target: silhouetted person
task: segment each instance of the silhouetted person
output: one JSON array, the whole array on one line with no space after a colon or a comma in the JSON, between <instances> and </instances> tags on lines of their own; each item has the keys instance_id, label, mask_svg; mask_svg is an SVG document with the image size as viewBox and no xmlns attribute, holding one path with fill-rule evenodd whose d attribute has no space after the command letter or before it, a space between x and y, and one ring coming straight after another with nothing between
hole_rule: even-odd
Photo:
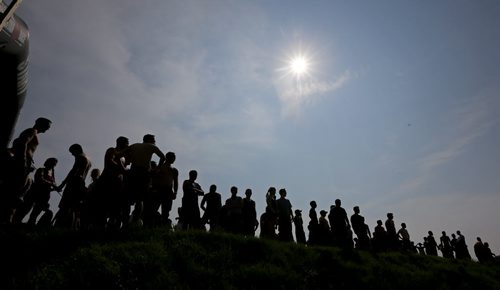
<instances>
[{"instance_id":1,"label":"silhouetted person","mask_svg":"<svg viewBox=\"0 0 500 290\"><path fill-rule=\"evenodd\" d=\"M470 254L469 253L468 248L465 241L465 237L463 236L459 230L456 231L458 238L457 236L456 249L456 258L459 259L465 259L470 260L471 258Z\"/></svg>"},{"instance_id":2,"label":"silhouetted person","mask_svg":"<svg viewBox=\"0 0 500 290\"><path fill-rule=\"evenodd\" d=\"M295 212L295 216L293 217L293 221L295 228L295 235L297 243L304 244L306 244L306 240L305 233L303 227L302 211L300 209L296 209Z\"/></svg>"},{"instance_id":3,"label":"silhouetted person","mask_svg":"<svg viewBox=\"0 0 500 290\"><path fill-rule=\"evenodd\" d=\"M204 192L199 184L195 182L197 178L198 174L196 170L191 170L189 173L189 179L183 182L182 212L182 223L183 229L200 229L201 227L200 208L199 210L198 200L199 196L203 196Z\"/></svg>"},{"instance_id":4,"label":"silhouetted person","mask_svg":"<svg viewBox=\"0 0 500 290\"><path fill-rule=\"evenodd\" d=\"M331 244L331 233L330 226L328 222L327 215L328 211L322 210L320 212L320 216L318 221L317 238L317 243L318 245L327 246Z\"/></svg>"},{"instance_id":5,"label":"silhouetted person","mask_svg":"<svg viewBox=\"0 0 500 290\"><path fill-rule=\"evenodd\" d=\"M99 199L98 184L99 178L101 174L101 169L95 168L90 171L90 175L91 181L87 188L85 196L82 203L81 212L80 224L82 228L88 229L93 228L104 229L105 225L104 217L102 206Z\"/></svg>"},{"instance_id":6,"label":"silhouetted person","mask_svg":"<svg viewBox=\"0 0 500 290\"><path fill-rule=\"evenodd\" d=\"M0 223L10 223L15 210L21 203L21 199L26 191L29 189L30 183L29 174L34 171L34 154L39 144L38 134L46 132L51 127L51 121L45 118L38 118L32 128L28 128L21 132L18 138L14 139L10 152L10 156L6 157L5 164L0 164L3 172L1 177L3 182L0 197Z\"/></svg>"},{"instance_id":7,"label":"silhouetted person","mask_svg":"<svg viewBox=\"0 0 500 290\"><path fill-rule=\"evenodd\" d=\"M293 241L292 230L292 221L293 215L292 210L292 206L289 200L286 198L287 194L286 189L283 188L279 190L280 199L276 200L276 204L278 216L278 223L279 239L282 241Z\"/></svg>"},{"instance_id":8,"label":"silhouetted person","mask_svg":"<svg viewBox=\"0 0 500 290\"><path fill-rule=\"evenodd\" d=\"M496 255L492 253L491 248L490 250L489 244L490 243L486 242L484 244L484 258L485 263L495 262Z\"/></svg>"},{"instance_id":9,"label":"silhouetted person","mask_svg":"<svg viewBox=\"0 0 500 290\"><path fill-rule=\"evenodd\" d=\"M56 216L56 226L69 227L76 229L79 227L79 216L84 197L85 197L87 190L85 183L86 178L91 166L91 162L84 153L81 145L77 144L74 144L69 147L69 151L74 157L74 165L57 189L59 191L64 190L62 197L59 204L59 210Z\"/></svg>"},{"instance_id":10,"label":"silhouetted person","mask_svg":"<svg viewBox=\"0 0 500 290\"><path fill-rule=\"evenodd\" d=\"M370 238L371 236L370 231L368 225L366 225L364 217L360 215L360 211L359 206L355 206L353 209L354 213L351 217L351 222L352 228L358 239L357 245L356 249L368 249L370 244Z\"/></svg>"},{"instance_id":11,"label":"silhouetted person","mask_svg":"<svg viewBox=\"0 0 500 290\"><path fill-rule=\"evenodd\" d=\"M102 205L100 208L100 215L102 215L102 222L105 222L106 217L109 217L108 226L115 229L120 228L121 224L125 225L128 221L129 210L129 200L125 194L124 185L124 180L126 172L126 167L125 163L124 152L129 145L129 141L127 137L121 136L116 139L116 146L108 148L105 153L104 160L104 166L98 187L98 192L99 192Z\"/></svg>"},{"instance_id":12,"label":"silhouetted person","mask_svg":"<svg viewBox=\"0 0 500 290\"><path fill-rule=\"evenodd\" d=\"M424 243L423 245L420 241L415 247L416 247L417 251L420 255L424 255L426 254L425 252L425 248ZM424 242L426 238L427 237L424 237Z\"/></svg>"},{"instance_id":13,"label":"silhouetted person","mask_svg":"<svg viewBox=\"0 0 500 290\"><path fill-rule=\"evenodd\" d=\"M175 153L171 152L165 153L165 161L160 167L159 165L154 178L153 179L153 186L156 190L158 195L158 205L154 207L154 211L158 211L158 206L161 206L161 223L170 227L171 225L171 221L169 217L173 202L176 198L178 189L178 170L172 166L176 159Z\"/></svg>"},{"instance_id":14,"label":"silhouetted person","mask_svg":"<svg viewBox=\"0 0 500 290\"><path fill-rule=\"evenodd\" d=\"M245 194L245 198L243 198L243 205L242 209L243 219L243 234L249 236L255 236L255 232L259 224L257 220L256 206L255 201L251 200L252 193L252 189L246 189Z\"/></svg>"},{"instance_id":15,"label":"silhouetted person","mask_svg":"<svg viewBox=\"0 0 500 290\"><path fill-rule=\"evenodd\" d=\"M452 259L454 258L453 253L453 249L451 243L451 239L447 236L445 231L442 231L442 235L440 238L440 243L439 247L442 252L443 257Z\"/></svg>"},{"instance_id":16,"label":"silhouetted person","mask_svg":"<svg viewBox=\"0 0 500 290\"><path fill-rule=\"evenodd\" d=\"M474 245L474 252L477 258L480 263L484 263L486 260L484 248L484 245L480 237L478 237L476 238L476 242Z\"/></svg>"},{"instance_id":17,"label":"silhouetted person","mask_svg":"<svg viewBox=\"0 0 500 290\"><path fill-rule=\"evenodd\" d=\"M266 206L266 208L265 212L261 215L260 220L260 236L261 238L270 239L277 239L276 232L275 233L276 221L276 216L272 211L272 209L268 206Z\"/></svg>"},{"instance_id":18,"label":"silhouetted person","mask_svg":"<svg viewBox=\"0 0 500 290\"><path fill-rule=\"evenodd\" d=\"M393 213L387 213L387 219L385 222L385 226L387 234L387 245L390 249L394 250L398 248L398 237L394 221L394 218Z\"/></svg>"},{"instance_id":19,"label":"silhouetted person","mask_svg":"<svg viewBox=\"0 0 500 290\"><path fill-rule=\"evenodd\" d=\"M34 181L24 198L22 205L17 209L14 218L14 223L20 223L29 212L31 209L31 213L27 224L35 225L39 215L43 211L49 210L50 193L55 190L57 186L55 180L54 169L58 162L56 158L48 158L44 163L44 167L38 168L35 173Z\"/></svg>"},{"instance_id":20,"label":"silhouetted person","mask_svg":"<svg viewBox=\"0 0 500 290\"><path fill-rule=\"evenodd\" d=\"M307 242L310 246L311 245L317 244L318 241L317 236L319 222L316 210L317 206L317 204L315 201L311 201L310 204L311 207L309 211L309 218L310 220L308 226L309 233L309 237Z\"/></svg>"},{"instance_id":21,"label":"silhouetted person","mask_svg":"<svg viewBox=\"0 0 500 290\"><path fill-rule=\"evenodd\" d=\"M331 221L330 225L333 236L334 242L337 246L346 247L349 243L348 239L350 239L348 235L348 231L350 227L350 223L345 209L341 207L341 200L336 198L335 203L335 207L331 208L330 214L331 216Z\"/></svg>"},{"instance_id":22,"label":"silhouetted person","mask_svg":"<svg viewBox=\"0 0 500 290\"><path fill-rule=\"evenodd\" d=\"M219 222L220 216L220 212L222 205L221 199L221 195L217 192L217 188L215 184L210 186L209 192L204 195L202 199L200 207L204 212L201 223L203 226L208 223L210 227L210 231L216 230L219 225L220 221Z\"/></svg>"},{"instance_id":23,"label":"silhouetted person","mask_svg":"<svg viewBox=\"0 0 500 290\"><path fill-rule=\"evenodd\" d=\"M381 220L377 220L377 225L374 229L373 239L372 244L375 251L383 251L386 249L386 245L387 235L386 231Z\"/></svg>"},{"instance_id":24,"label":"silhouetted person","mask_svg":"<svg viewBox=\"0 0 500 290\"><path fill-rule=\"evenodd\" d=\"M398 231L397 234L398 237L401 241L401 246L402 250L412 250L410 238L410 236L407 229L406 230L406 225L405 223L401 223L401 227Z\"/></svg>"},{"instance_id":25,"label":"silhouetted person","mask_svg":"<svg viewBox=\"0 0 500 290\"><path fill-rule=\"evenodd\" d=\"M132 215L132 223L142 224L143 204L151 183L151 161L153 154L157 155L160 159L158 165L161 166L165 160L165 156L155 144L155 135L148 134L143 136L143 142L130 145L125 151L127 161L131 164L128 176L129 179L128 184L132 201L135 205Z\"/></svg>"},{"instance_id":26,"label":"silhouetted person","mask_svg":"<svg viewBox=\"0 0 500 290\"><path fill-rule=\"evenodd\" d=\"M230 190L232 196L226 200L225 204L226 208L227 224L227 228L229 232L234 233L242 233L243 221L243 199L237 195L239 189L235 186L232 186Z\"/></svg>"},{"instance_id":27,"label":"silhouetted person","mask_svg":"<svg viewBox=\"0 0 500 290\"><path fill-rule=\"evenodd\" d=\"M451 235L451 239L450 243L452 247L452 249L455 253L455 258L459 259L460 257L459 258L459 253L457 253L457 245L458 241L455 234L453 232Z\"/></svg>"},{"instance_id":28,"label":"silhouetted person","mask_svg":"<svg viewBox=\"0 0 500 290\"><path fill-rule=\"evenodd\" d=\"M269 188L266 194L266 206L270 208L269 209L270 214L272 214L277 215L276 200L276 188L274 187L269 187Z\"/></svg>"},{"instance_id":29,"label":"silhouetted person","mask_svg":"<svg viewBox=\"0 0 500 290\"><path fill-rule=\"evenodd\" d=\"M437 250L437 244L434 238L433 233L432 231L428 231L427 241L427 245L425 242L424 244L426 247L426 251L427 255L433 256L437 256L438 255Z\"/></svg>"}]
</instances>

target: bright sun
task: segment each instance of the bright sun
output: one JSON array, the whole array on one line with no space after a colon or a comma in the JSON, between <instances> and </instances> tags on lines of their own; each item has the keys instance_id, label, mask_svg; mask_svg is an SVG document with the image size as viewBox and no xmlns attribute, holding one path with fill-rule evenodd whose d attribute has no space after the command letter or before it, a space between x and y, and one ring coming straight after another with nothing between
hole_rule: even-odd
<instances>
[{"instance_id":1,"label":"bright sun","mask_svg":"<svg viewBox=\"0 0 500 290\"><path fill-rule=\"evenodd\" d=\"M300 78L309 73L310 66L310 62L305 56L299 55L291 58L290 59L288 63L288 68L289 72L293 74L296 78Z\"/></svg>"}]
</instances>

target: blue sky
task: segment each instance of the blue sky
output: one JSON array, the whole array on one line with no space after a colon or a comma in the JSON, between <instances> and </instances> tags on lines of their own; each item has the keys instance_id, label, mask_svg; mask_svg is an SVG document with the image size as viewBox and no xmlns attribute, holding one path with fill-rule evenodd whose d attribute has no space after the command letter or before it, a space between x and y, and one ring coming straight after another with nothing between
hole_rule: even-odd
<instances>
[{"instance_id":1,"label":"blue sky","mask_svg":"<svg viewBox=\"0 0 500 290\"><path fill-rule=\"evenodd\" d=\"M160 150L176 152L181 181L185 179L190 168L199 170L199 181L204 189L215 183L225 199L231 185L239 186L241 196L246 188L252 188L260 215L264 209L264 195L269 186L287 189L293 206L307 213L310 200L317 200L320 209L326 209L339 197L350 215L354 205L359 205L371 228L390 211L394 213L396 223L406 222L413 240L420 241L429 229L438 237L443 229L450 233L460 229L466 236L471 250L476 235L491 243L494 252L500 252L500 234L496 223L500 218L500 153L500 116L497 112L500 108L500 4L495 1L215 1L113 0L74 2L50 0L24 2L18 13L30 26L31 58L29 92L15 132L32 125L37 116L46 116L53 120L53 128L43 136L36 157L38 166L50 156L58 157L57 178L60 182L73 163L67 148L74 143L81 143L96 168L102 168L104 152L122 134L133 142L140 142L144 134L155 133ZM299 82L282 71L290 56L300 52L306 54L311 60L310 75ZM58 197L54 193L53 208L57 207Z\"/></svg>"}]
</instances>

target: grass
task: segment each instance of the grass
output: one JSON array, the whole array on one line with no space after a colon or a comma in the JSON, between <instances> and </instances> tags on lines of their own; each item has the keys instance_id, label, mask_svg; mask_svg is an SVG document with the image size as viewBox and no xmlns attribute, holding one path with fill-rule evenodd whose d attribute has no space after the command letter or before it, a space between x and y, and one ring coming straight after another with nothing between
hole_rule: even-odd
<instances>
[{"instance_id":1,"label":"grass","mask_svg":"<svg viewBox=\"0 0 500 290\"><path fill-rule=\"evenodd\" d=\"M2 271L0 282L0 289L236 289L430 289L500 289L500 265L484 265L471 261L452 261L441 258L399 253L373 253L325 247L306 247L302 245L237 236L224 233L209 233L193 231L172 232L164 229L142 229L114 232L74 232L57 230L45 231L27 231L20 229L1 229L0 234L0 264Z\"/></svg>"}]
</instances>

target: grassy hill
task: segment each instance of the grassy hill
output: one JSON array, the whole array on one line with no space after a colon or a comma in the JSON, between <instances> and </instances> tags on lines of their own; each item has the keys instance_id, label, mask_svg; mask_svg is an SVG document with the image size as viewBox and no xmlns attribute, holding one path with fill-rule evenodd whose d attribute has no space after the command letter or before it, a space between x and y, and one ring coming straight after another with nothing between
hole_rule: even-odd
<instances>
[{"instance_id":1,"label":"grassy hill","mask_svg":"<svg viewBox=\"0 0 500 290\"><path fill-rule=\"evenodd\" d=\"M500 289L500 265L483 265L470 261L450 261L442 258L400 253L382 253L378 254L321 247L306 247L301 245L236 236L222 233L209 233L192 231L182 232L173 232L163 229L140 229L116 232L27 231L18 229L0 229L0 262L1 266L0 289L198 289L381 289Z\"/></svg>"}]
</instances>

